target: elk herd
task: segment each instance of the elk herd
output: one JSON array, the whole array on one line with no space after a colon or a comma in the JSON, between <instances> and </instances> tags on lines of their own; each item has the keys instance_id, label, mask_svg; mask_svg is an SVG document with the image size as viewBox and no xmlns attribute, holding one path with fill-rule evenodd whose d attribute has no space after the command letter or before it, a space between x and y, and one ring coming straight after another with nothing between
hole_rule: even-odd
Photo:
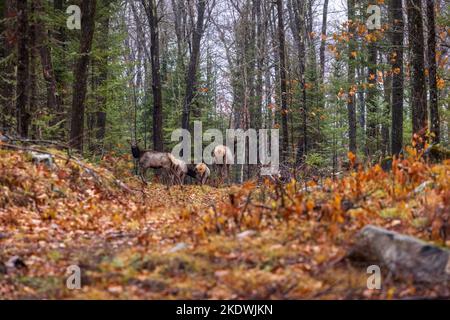
<instances>
[{"instance_id":1,"label":"elk herd","mask_svg":"<svg viewBox=\"0 0 450 320\"><path fill-rule=\"evenodd\" d=\"M195 181L203 185L207 183L211 174L209 167L204 163L192 164L188 164L184 161L175 157L171 153L161 152L150 150L141 150L136 142L131 142L131 151L134 159L136 159L138 163L138 172L142 182L146 184L146 174L149 169L161 169L166 173L169 178L169 184L176 184L183 185L187 175ZM230 183L229 177L230 171L230 166L233 162L233 158L232 153L229 147L222 145L217 145L213 151L213 163L217 169L217 171L222 182L226 179L228 184Z\"/></svg>"}]
</instances>

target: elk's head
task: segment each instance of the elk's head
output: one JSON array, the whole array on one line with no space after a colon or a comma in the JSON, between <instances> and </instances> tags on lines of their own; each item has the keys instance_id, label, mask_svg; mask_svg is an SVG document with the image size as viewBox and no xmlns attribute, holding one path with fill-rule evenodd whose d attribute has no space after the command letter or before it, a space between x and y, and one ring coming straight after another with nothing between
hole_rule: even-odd
<instances>
[{"instance_id":1,"label":"elk's head","mask_svg":"<svg viewBox=\"0 0 450 320\"><path fill-rule=\"evenodd\" d=\"M129 144L130 143L132 155L133 155L133 158L138 159L139 159L141 155L141 151L136 140L131 140L133 141L128 140Z\"/></svg>"}]
</instances>

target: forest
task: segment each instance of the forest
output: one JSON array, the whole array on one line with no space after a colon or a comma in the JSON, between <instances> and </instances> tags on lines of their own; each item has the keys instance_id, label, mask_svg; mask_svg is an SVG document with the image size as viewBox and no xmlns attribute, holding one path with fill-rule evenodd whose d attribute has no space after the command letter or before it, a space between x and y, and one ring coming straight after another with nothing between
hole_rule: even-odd
<instances>
[{"instance_id":1,"label":"forest","mask_svg":"<svg viewBox=\"0 0 450 320\"><path fill-rule=\"evenodd\" d=\"M418 299L450 299L450 62L450 5L444 0L11 0L0 1L0 299ZM183 144L187 136L193 144Z\"/></svg>"}]
</instances>

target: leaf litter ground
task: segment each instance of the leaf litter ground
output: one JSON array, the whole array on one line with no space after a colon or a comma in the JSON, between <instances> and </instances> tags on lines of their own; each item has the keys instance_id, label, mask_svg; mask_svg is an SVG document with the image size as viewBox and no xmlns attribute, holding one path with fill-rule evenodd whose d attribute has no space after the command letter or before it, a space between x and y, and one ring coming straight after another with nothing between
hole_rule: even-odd
<instances>
[{"instance_id":1,"label":"leaf litter ground","mask_svg":"<svg viewBox=\"0 0 450 320\"><path fill-rule=\"evenodd\" d=\"M357 232L366 224L374 224L448 247L450 195L449 178L450 162L432 165L425 162L411 149L406 159L394 160L392 172L386 173L378 166L366 169L355 169L336 180L328 179L282 185L266 181L258 185L254 183L222 188L189 185L166 188L163 184L151 183L145 187L131 174L131 158L109 155L98 165L58 158L52 171L43 165L33 165L27 152L0 150L0 297L4 299L299 299L397 299L427 297L450 297L448 285L427 286L383 272L382 290L367 290L367 266L353 266L345 258ZM77 264L82 270L81 290L71 290L66 287L67 267Z\"/></svg>"}]
</instances>

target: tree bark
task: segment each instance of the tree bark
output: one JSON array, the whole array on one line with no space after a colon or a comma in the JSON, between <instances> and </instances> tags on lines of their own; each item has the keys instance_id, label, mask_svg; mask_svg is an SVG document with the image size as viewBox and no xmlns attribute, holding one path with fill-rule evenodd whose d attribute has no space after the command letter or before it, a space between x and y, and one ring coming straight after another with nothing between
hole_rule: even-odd
<instances>
[{"instance_id":1,"label":"tree bark","mask_svg":"<svg viewBox=\"0 0 450 320\"><path fill-rule=\"evenodd\" d=\"M355 84L355 48L354 44L355 28L355 4L354 0L347 0L348 8L348 30L349 34L348 51L348 76L347 74L349 90L348 88L347 107L348 114L349 136L349 151L355 154L357 150L356 137L356 116L355 105L356 91L352 89Z\"/></svg>"},{"instance_id":2,"label":"tree bark","mask_svg":"<svg viewBox=\"0 0 450 320\"><path fill-rule=\"evenodd\" d=\"M162 109L162 95L161 80L160 63L159 40L159 24L157 6L155 0L151 0L148 5L145 0L141 0L146 13L150 27L151 43L150 52L151 56L152 76L153 109L153 146L154 150L162 152L164 148L163 144L162 125L163 120Z\"/></svg>"},{"instance_id":3,"label":"tree bark","mask_svg":"<svg viewBox=\"0 0 450 320\"><path fill-rule=\"evenodd\" d=\"M49 111L56 116L55 120L51 122L56 123L61 116L57 117L61 112L60 101L58 97L57 90L57 84L54 70L53 65L51 53L48 45L48 41L47 30L45 27L44 22L40 17L43 13L44 9L42 5L42 0L33 0L36 8L37 18L37 22L35 30L38 49L40 54L41 62L43 69L43 76L46 83L47 89L47 107Z\"/></svg>"},{"instance_id":4,"label":"tree bark","mask_svg":"<svg viewBox=\"0 0 450 320\"><path fill-rule=\"evenodd\" d=\"M30 9L30 13L31 17L29 27L29 35L30 57L29 55L30 62L29 85L29 106L28 110L30 117L30 122L32 122L31 120L35 115L37 108L38 99L37 88L37 51L36 46L37 34L37 30L39 22L37 18L37 5L36 1L31 3ZM31 132L31 137L35 139L36 137L36 127L32 125Z\"/></svg>"},{"instance_id":5,"label":"tree bark","mask_svg":"<svg viewBox=\"0 0 450 320\"><path fill-rule=\"evenodd\" d=\"M193 30L192 43L192 48L188 70L186 77L186 86L185 97L183 106L182 119L182 129L189 129L191 106L193 101L196 88L196 84L197 70L200 53L200 49L201 39L203 34L204 28L204 15L206 8L206 4L207 0L198 0L197 9L197 18L196 25Z\"/></svg>"},{"instance_id":6,"label":"tree bark","mask_svg":"<svg viewBox=\"0 0 450 320\"><path fill-rule=\"evenodd\" d=\"M305 31L304 2L297 0L291 0L289 3L290 11L293 15L291 25L291 29L298 53L298 75L300 83L301 93L301 104L302 126L302 134L298 140L297 144L296 159L296 165L300 164L307 152L308 143L307 126L307 115L308 111L307 104L305 71L306 60L305 37Z\"/></svg>"},{"instance_id":7,"label":"tree bark","mask_svg":"<svg viewBox=\"0 0 450 320\"><path fill-rule=\"evenodd\" d=\"M430 103L430 130L433 135L433 141L439 144L440 140L440 121L438 105L437 71L436 58L436 40L435 17L435 11L434 0L427 0L426 4L427 10L428 34L428 47L429 81Z\"/></svg>"},{"instance_id":8,"label":"tree bark","mask_svg":"<svg viewBox=\"0 0 450 320\"><path fill-rule=\"evenodd\" d=\"M409 46L411 50L411 57L410 61L411 69L410 73L411 85L411 98L412 120L413 133L423 136L424 133L427 126L427 107L425 81L424 50L424 45L423 26L421 0L407 0L408 24Z\"/></svg>"},{"instance_id":9,"label":"tree bark","mask_svg":"<svg viewBox=\"0 0 450 320\"><path fill-rule=\"evenodd\" d=\"M98 67L97 88L104 88L108 85L106 83L108 79L108 54L109 50L108 41L110 25L110 9L109 7L111 0L101 0L102 8L106 11L105 15L100 22L101 33L99 41L99 46L102 52L102 56L96 62ZM97 103L95 114L95 144L94 142L95 149L94 153L101 154L103 153L104 138L106 131L106 121L107 115L106 111L107 95L107 91L103 91L96 95L96 105Z\"/></svg>"},{"instance_id":10,"label":"tree bark","mask_svg":"<svg viewBox=\"0 0 450 320\"><path fill-rule=\"evenodd\" d=\"M80 56L76 64L74 72L74 81L72 101L71 123L70 140L70 145L82 153L83 149L84 123L85 104L85 100L87 88L87 75L89 60L89 56L91 49L95 25L96 0L83 0L81 4L81 10L83 13L81 23Z\"/></svg>"},{"instance_id":11,"label":"tree bark","mask_svg":"<svg viewBox=\"0 0 450 320\"><path fill-rule=\"evenodd\" d=\"M66 26L60 26L54 33L53 37L57 42L59 46L63 49L61 56L59 58L59 64L54 66L54 75L57 86L57 104L60 108L56 117L55 121L60 123L61 133L60 133L62 137L65 137L65 133L64 129L67 125L66 117L67 115L67 111L65 107L65 92L69 90L65 90L66 84L64 80L64 68L66 61L66 56L65 52L66 46ZM54 10L59 12L59 14L64 14L66 9L65 4L66 0L54 0Z\"/></svg>"},{"instance_id":12,"label":"tree bark","mask_svg":"<svg viewBox=\"0 0 450 320\"><path fill-rule=\"evenodd\" d=\"M402 149L403 143L403 97L404 93L403 58L403 51L404 23L402 5L402 0L391 0L391 18L392 34L391 38L392 46L392 50L390 58L392 75L392 101L391 112L392 116L391 129L391 154L398 155Z\"/></svg>"},{"instance_id":13,"label":"tree bark","mask_svg":"<svg viewBox=\"0 0 450 320\"><path fill-rule=\"evenodd\" d=\"M0 79L0 130L5 133L9 131L12 127L12 118L15 117L14 107L14 93L15 89L13 84L15 76L14 65L11 61L4 60L2 67L2 73ZM11 0L7 0L0 3L0 22L0 32L2 41L0 43L0 60L6 59L12 55L16 44L15 29L12 22L3 20L5 18L12 16L15 10L15 1Z\"/></svg>"},{"instance_id":14,"label":"tree bark","mask_svg":"<svg viewBox=\"0 0 450 320\"><path fill-rule=\"evenodd\" d=\"M367 99L366 108L367 112L366 151L368 156L372 156L377 149L378 145L378 132L377 128L378 124L377 117L377 103L376 99L377 91L377 49L374 38L370 38L368 46L368 80ZM369 34L376 37L376 33L370 29Z\"/></svg>"},{"instance_id":15,"label":"tree bark","mask_svg":"<svg viewBox=\"0 0 450 320\"><path fill-rule=\"evenodd\" d=\"M18 25L17 32L17 36L18 40L17 45L17 57L18 63L17 67L16 102L16 108L17 130L18 134L24 138L28 137L28 132L30 116L28 110L29 95L28 94L29 86L29 42L28 25L28 10L27 8L28 2L25 0L17 2Z\"/></svg>"},{"instance_id":16,"label":"tree bark","mask_svg":"<svg viewBox=\"0 0 450 320\"><path fill-rule=\"evenodd\" d=\"M384 100L385 104L382 111L381 130L382 142L381 149L383 157L390 153L390 144L389 146L390 141L389 134L390 136L389 127L389 118L390 110L392 103L392 75L388 73L384 72Z\"/></svg>"},{"instance_id":17,"label":"tree bark","mask_svg":"<svg viewBox=\"0 0 450 320\"><path fill-rule=\"evenodd\" d=\"M287 93L286 70L286 65L285 42L284 24L283 15L283 4L282 0L277 0L276 2L278 18L278 52L280 61L280 65L279 69L280 75L281 102L281 109L282 131L282 159L284 160L288 159L289 146L288 125L288 118Z\"/></svg>"},{"instance_id":18,"label":"tree bark","mask_svg":"<svg viewBox=\"0 0 450 320\"><path fill-rule=\"evenodd\" d=\"M325 65L325 52L326 38L327 26L327 22L328 4L329 0L324 0L322 22L321 35L320 56L320 75L321 83L325 82L324 81ZM349 8L350 6L350 2L352 1L349 1ZM354 8L354 3L353 6Z\"/></svg>"}]
</instances>

